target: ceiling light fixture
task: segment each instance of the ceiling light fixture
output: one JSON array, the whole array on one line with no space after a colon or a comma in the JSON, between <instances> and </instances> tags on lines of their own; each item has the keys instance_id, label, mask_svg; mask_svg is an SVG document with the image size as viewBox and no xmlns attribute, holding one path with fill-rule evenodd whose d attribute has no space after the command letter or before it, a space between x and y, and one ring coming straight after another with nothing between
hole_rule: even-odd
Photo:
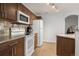
<instances>
[{"instance_id":1,"label":"ceiling light fixture","mask_svg":"<svg viewBox=\"0 0 79 59\"><path fill-rule=\"evenodd\" d=\"M50 2L50 6L53 8L56 8L55 4L51 3Z\"/></svg>"},{"instance_id":2,"label":"ceiling light fixture","mask_svg":"<svg viewBox=\"0 0 79 59\"><path fill-rule=\"evenodd\" d=\"M52 7L52 8L56 8L54 4Z\"/></svg>"},{"instance_id":3,"label":"ceiling light fixture","mask_svg":"<svg viewBox=\"0 0 79 59\"><path fill-rule=\"evenodd\" d=\"M51 6L54 10L55 8L57 13L59 11L54 3L47 3L47 5Z\"/></svg>"},{"instance_id":4,"label":"ceiling light fixture","mask_svg":"<svg viewBox=\"0 0 79 59\"><path fill-rule=\"evenodd\" d=\"M55 4L53 3L47 3L47 5L52 6L50 7L55 8Z\"/></svg>"}]
</instances>

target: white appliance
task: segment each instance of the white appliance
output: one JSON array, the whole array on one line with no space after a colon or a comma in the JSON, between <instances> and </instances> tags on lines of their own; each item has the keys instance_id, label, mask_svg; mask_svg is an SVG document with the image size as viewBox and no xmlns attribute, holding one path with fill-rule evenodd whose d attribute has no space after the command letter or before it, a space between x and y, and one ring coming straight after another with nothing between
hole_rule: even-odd
<instances>
[{"instance_id":1,"label":"white appliance","mask_svg":"<svg viewBox=\"0 0 79 59\"><path fill-rule=\"evenodd\" d=\"M41 46L42 46L43 42L43 20L33 20L33 34L36 33L38 33L38 44L36 45Z\"/></svg>"},{"instance_id":2,"label":"white appliance","mask_svg":"<svg viewBox=\"0 0 79 59\"><path fill-rule=\"evenodd\" d=\"M34 36L32 34L30 35L26 35L25 38L25 56L31 56L33 54L34 50L34 38L33 40Z\"/></svg>"},{"instance_id":3,"label":"white appliance","mask_svg":"<svg viewBox=\"0 0 79 59\"><path fill-rule=\"evenodd\" d=\"M30 17L22 12L21 11L17 11L17 22L26 24L30 24L30 18L29 20Z\"/></svg>"},{"instance_id":4,"label":"white appliance","mask_svg":"<svg viewBox=\"0 0 79 59\"><path fill-rule=\"evenodd\" d=\"M79 56L79 30L77 30L76 33L75 44L75 56Z\"/></svg>"}]
</instances>

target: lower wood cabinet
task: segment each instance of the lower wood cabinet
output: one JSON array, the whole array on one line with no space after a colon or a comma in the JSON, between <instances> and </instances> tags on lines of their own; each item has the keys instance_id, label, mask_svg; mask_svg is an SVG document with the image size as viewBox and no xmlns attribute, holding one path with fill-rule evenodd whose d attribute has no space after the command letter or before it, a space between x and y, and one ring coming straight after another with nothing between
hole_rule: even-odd
<instances>
[{"instance_id":1,"label":"lower wood cabinet","mask_svg":"<svg viewBox=\"0 0 79 59\"><path fill-rule=\"evenodd\" d=\"M38 48L37 47L38 41L38 33L35 33L34 36L34 49Z\"/></svg>"},{"instance_id":2,"label":"lower wood cabinet","mask_svg":"<svg viewBox=\"0 0 79 59\"><path fill-rule=\"evenodd\" d=\"M16 56L24 56L24 38L21 38L17 40L18 44L16 46Z\"/></svg>"},{"instance_id":3,"label":"lower wood cabinet","mask_svg":"<svg viewBox=\"0 0 79 59\"><path fill-rule=\"evenodd\" d=\"M62 36L57 36L57 55L60 56L74 56L75 54L75 39L71 38L61 37Z\"/></svg>"},{"instance_id":4,"label":"lower wood cabinet","mask_svg":"<svg viewBox=\"0 0 79 59\"><path fill-rule=\"evenodd\" d=\"M20 38L15 40L14 40L3 43L0 44L0 56L24 56L24 38Z\"/></svg>"},{"instance_id":5,"label":"lower wood cabinet","mask_svg":"<svg viewBox=\"0 0 79 59\"><path fill-rule=\"evenodd\" d=\"M0 56L11 56L12 55L12 51L11 47L7 46L3 46L2 44L3 47L0 46Z\"/></svg>"}]
</instances>

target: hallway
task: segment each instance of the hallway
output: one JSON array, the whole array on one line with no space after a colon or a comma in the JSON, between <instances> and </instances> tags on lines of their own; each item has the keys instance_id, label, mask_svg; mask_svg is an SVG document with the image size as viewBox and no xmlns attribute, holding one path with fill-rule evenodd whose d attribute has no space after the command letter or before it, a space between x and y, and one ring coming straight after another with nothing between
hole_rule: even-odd
<instances>
[{"instance_id":1,"label":"hallway","mask_svg":"<svg viewBox=\"0 0 79 59\"><path fill-rule=\"evenodd\" d=\"M56 56L56 43L50 43L44 42L43 46L41 47L36 48L35 53L34 51L33 56Z\"/></svg>"}]
</instances>

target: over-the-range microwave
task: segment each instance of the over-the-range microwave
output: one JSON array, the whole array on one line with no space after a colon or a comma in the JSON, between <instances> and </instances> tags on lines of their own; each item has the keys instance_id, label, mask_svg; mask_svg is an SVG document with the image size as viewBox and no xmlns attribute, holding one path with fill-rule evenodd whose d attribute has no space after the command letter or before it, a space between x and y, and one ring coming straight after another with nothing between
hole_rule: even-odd
<instances>
[{"instance_id":1,"label":"over-the-range microwave","mask_svg":"<svg viewBox=\"0 0 79 59\"><path fill-rule=\"evenodd\" d=\"M24 13L20 11L17 11L17 22L26 24L30 24L30 17Z\"/></svg>"}]
</instances>

